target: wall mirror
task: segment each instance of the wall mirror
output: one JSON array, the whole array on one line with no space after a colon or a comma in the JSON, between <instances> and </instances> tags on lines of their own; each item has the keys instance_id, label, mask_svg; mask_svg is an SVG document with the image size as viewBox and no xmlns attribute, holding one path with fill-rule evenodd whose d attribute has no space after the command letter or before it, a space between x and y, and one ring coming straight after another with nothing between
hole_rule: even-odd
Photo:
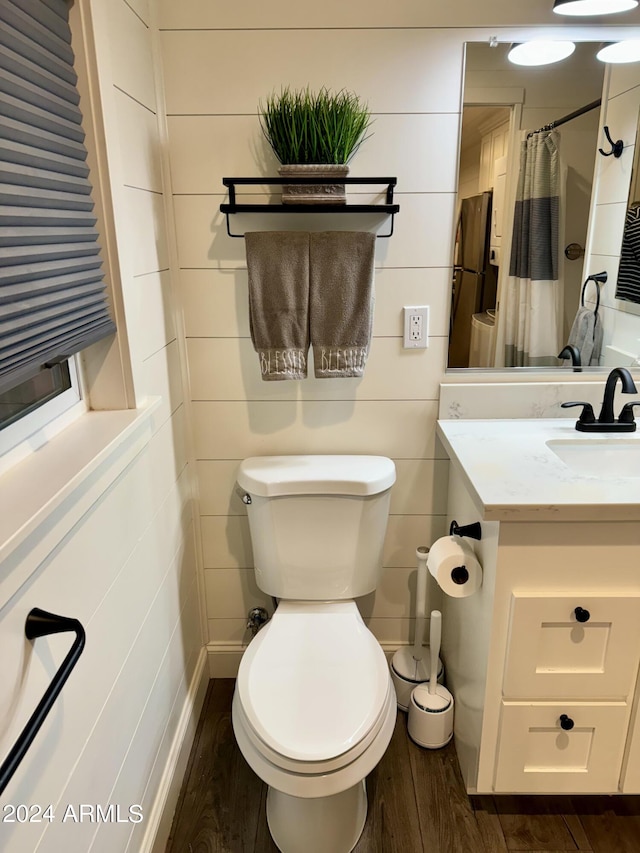
<instances>
[{"instance_id":1,"label":"wall mirror","mask_svg":"<svg viewBox=\"0 0 640 853\"><path fill-rule=\"evenodd\" d=\"M570 368L571 362L556 357L569 336L582 301L594 301L596 286L582 287L586 274L585 253L595 165L601 141L599 131L600 107L606 66L595 58L601 43L582 42L570 57L553 65L529 67L515 65L508 60L509 44L470 43L466 44L462 126L460 142L457 215L448 368L488 371ZM559 189L559 207L557 281L548 288L554 307L559 352L549 352L549 344L529 354L509 351L508 311L514 311L509 275L516 200L522 141L527 134L554 122L561 165L555 180ZM603 306L613 302L618 270L614 270L601 295ZM546 306L534 306L532 324L548 325L545 315ZM640 340L640 305L633 305L627 313L637 325L636 337ZM629 204L640 199L640 185L633 184ZM608 363L602 359L593 363L595 369ZM527 315L514 323L529 324ZM622 225L617 240L622 241ZM634 138L624 142L633 145Z\"/></svg>"},{"instance_id":2,"label":"wall mirror","mask_svg":"<svg viewBox=\"0 0 640 853\"><path fill-rule=\"evenodd\" d=\"M615 325L610 341L605 341L604 354L604 363L608 365L618 364L628 366L637 366L640 353L640 160L640 125L636 130L635 140L629 139L630 143L635 142L627 203L622 206L620 219L624 218L619 264L612 287L605 305L612 307L615 317ZM634 112L634 118L637 113L637 108Z\"/></svg>"}]
</instances>

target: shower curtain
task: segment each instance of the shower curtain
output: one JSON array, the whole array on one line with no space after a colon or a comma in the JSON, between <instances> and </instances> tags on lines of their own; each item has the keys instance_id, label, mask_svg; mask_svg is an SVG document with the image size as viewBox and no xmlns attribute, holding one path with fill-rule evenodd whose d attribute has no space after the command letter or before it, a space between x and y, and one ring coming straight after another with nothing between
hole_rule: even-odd
<instances>
[{"instance_id":1,"label":"shower curtain","mask_svg":"<svg viewBox=\"0 0 640 853\"><path fill-rule=\"evenodd\" d=\"M522 141L509 271L500 299L498 317L499 339L504 342L504 366L533 366L556 365L562 337L563 285L560 274L559 245L564 174L559 152L559 134L554 131L540 131Z\"/></svg>"}]
</instances>

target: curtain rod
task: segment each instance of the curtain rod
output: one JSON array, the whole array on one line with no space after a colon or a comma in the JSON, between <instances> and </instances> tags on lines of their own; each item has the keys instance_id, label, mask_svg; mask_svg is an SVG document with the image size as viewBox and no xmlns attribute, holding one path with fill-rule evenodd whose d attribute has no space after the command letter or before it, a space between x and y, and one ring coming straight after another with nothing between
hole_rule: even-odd
<instances>
[{"instance_id":1,"label":"curtain rod","mask_svg":"<svg viewBox=\"0 0 640 853\"><path fill-rule=\"evenodd\" d=\"M596 108L601 106L601 98L594 101L577 110L538 129L527 134L528 139L536 133L553 130L557 127L578 117Z\"/></svg>"}]
</instances>

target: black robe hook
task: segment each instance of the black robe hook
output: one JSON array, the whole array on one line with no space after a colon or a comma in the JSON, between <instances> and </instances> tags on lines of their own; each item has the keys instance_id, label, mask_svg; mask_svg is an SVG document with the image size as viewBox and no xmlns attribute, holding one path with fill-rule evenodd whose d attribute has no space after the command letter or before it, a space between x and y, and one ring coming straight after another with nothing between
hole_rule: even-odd
<instances>
[{"instance_id":1,"label":"black robe hook","mask_svg":"<svg viewBox=\"0 0 640 853\"><path fill-rule=\"evenodd\" d=\"M606 152L601 148L598 149L601 154L608 157L612 155L618 159L621 155L623 150L624 144L622 140L614 142L610 134L608 126L604 126L604 132L608 141L612 147L612 151Z\"/></svg>"}]
</instances>

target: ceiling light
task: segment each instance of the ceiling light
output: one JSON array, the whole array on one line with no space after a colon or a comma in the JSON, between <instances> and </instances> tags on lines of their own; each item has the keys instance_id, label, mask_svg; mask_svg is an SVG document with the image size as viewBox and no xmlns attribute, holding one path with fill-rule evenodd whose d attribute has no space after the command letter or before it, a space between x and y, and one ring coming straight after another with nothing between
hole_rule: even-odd
<instances>
[{"instance_id":1,"label":"ceiling light","mask_svg":"<svg viewBox=\"0 0 640 853\"><path fill-rule=\"evenodd\" d=\"M638 0L555 0L553 11L558 14L573 16L581 16L604 15L621 12L636 8L638 5Z\"/></svg>"},{"instance_id":2,"label":"ceiling light","mask_svg":"<svg viewBox=\"0 0 640 853\"><path fill-rule=\"evenodd\" d=\"M616 43L609 44L600 49L596 56L600 61L608 63L628 63L640 61L640 39L634 40L626 40Z\"/></svg>"},{"instance_id":3,"label":"ceiling light","mask_svg":"<svg viewBox=\"0 0 640 853\"><path fill-rule=\"evenodd\" d=\"M575 44L570 41L556 41L534 40L529 42L514 45L508 53L508 59L513 63L526 66L535 66L551 64L566 58L574 52Z\"/></svg>"}]
</instances>

